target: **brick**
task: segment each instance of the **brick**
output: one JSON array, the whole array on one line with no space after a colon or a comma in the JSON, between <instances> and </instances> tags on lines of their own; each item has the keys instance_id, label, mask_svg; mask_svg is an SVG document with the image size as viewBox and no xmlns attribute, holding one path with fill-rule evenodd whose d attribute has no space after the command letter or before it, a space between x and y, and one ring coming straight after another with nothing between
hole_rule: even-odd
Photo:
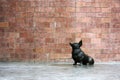
<instances>
[{"instance_id":1,"label":"brick","mask_svg":"<svg viewBox=\"0 0 120 80\"><path fill-rule=\"evenodd\" d=\"M38 23L45 22L54 22L54 18L47 18L43 17L45 18L39 17L41 18L35 17L35 21Z\"/></svg>"},{"instance_id":2,"label":"brick","mask_svg":"<svg viewBox=\"0 0 120 80\"><path fill-rule=\"evenodd\" d=\"M51 7L36 7L35 10L37 12L55 12L55 9Z\"/></svg>"},{"instance_id":3,"label":"brick","mask_svg":"<svg viewBox=\"0 0 120 80\"><path fill-rule=\"evenodd\" d=\"M0 17L0 22L4 22L4 17Z\"/></svg>"},{"instance_id":4,"label":"brick","mask_svg":"<svg viewBox=\"0 0 120 80\"><path fill-rule=\"evenodd\" d=\"M84 2L94 2L96 0L81 0Z\"/></svg>"},{"instance_id":5,"label":"brick","mask_svg":"<svg viewBox=\"0 0 120 80\"><path fill-rule=\"evenodd\" d=\"M36 53L44 53L44 48L42 46L41 48L36 48L32 50Z\"/></svg>"},{"instance_id":6,"label":"brick","mask_svg":"<svg viewBox=\"0 0 120 80\"><path fill-rule=\"evenodd\" d=\"M120 20L117 18L112 18L112 20L111 21L115 24L119 24Z\"/></svg>"},{"instance_id":7,"label":"brick","mask_svg":"<svg viewBox=\"0 0 120 80\"><path fill-rule=\"evenodd\" d=\"M94 28L90 30L92 31L91 32L96 34L100 34L101 32L101 28Z\"/></svg>"},{"instance_id":8,"label":"brick","mask_svg":"<svg viewBox=\"0 0 120 80\"><path fill-rule=\"evenodd\" d=\"M32 37L27 37L29 38L25 38L25 42L31 43L34 42L34 38Z\"/></svg>"},{"instance_id":9,"label":"brick","mask_svg":"<svg viewBox=\"0 0 120 80\"><path fill-rule=\"evenodd\" d=\"M87 8L83 7L85 8L76 8L76 12L80 12L84 13L91 12L91 8Z\"/></svg>"},{"instance_id":10,"label":"brick","mask_svg":"<svg viewBox=\"0 0 120 80\"><path fill-rule=\"evenodd\" d=\"M77 18L77 22L85 23L84 22L90 23L91 22L91 18L87 17L83 17L85 18Z\"/></svg>"},{"instance_id":11,"label":"brick","mask_svg":"<svg viewBox=\"0 0 120 80\"><path fill-rule=\"evenodd\" d=\"M54 38L46 38L45 41L47 43L54 43Z\"/></svg>"},{"instance_id":12,"label":"brick","mask_svg":"<svg viewBox=\"0 0 120 80\"><path fill-rule=\"evenodd\" d=\"M83 43L90 43L91 41L91 39L89 38L83 38L81 39L85 42Z\"/></svg>"},{"instance_id":13,"label":"brick","mask_svg":"<svg viewBox=\"0 0 120 80\"><path fill-rule=\"evenodd\" d=\"M15 11L16 9L16 12L26 12L26 9L28 8L24 7L16 7Z\"/></svg>"},{"instance_id":14,"label":"brick","mask_svg":"<svg viewBox=\"0 0 120 80\"><path fill-rule=\"evenodd\" d=\"M112 12L119 13L120 12L120 8L118 7L119 8L115 7L113 9L112 7Z\"/></svg>"},{"instance_id":15,"label":"brick","mask_svg":"<svg viewBox=\"0 0 120 80\"><path fill-rule=\"evenodd\" d=\"M36 23L36 27L37 26L48 28L50 27L50 23L48 22L43 22L39 23Z\"/></svg>"},{"instance_id":16,"label":"brick","mask_svg":"<svg viewBox=\"0 0 120 80\"><path fill-rule=\"evenodd\" d=\"M91 43L94 43L98 45L100 42L101 44L101 38L96 38L94 39L95 38L91 39Z\"/></svg>"},{"instance_id":17,"label":"brick","mask_svg":"<svg viewBox=\"0 0 120 80\"><path fill-rule=\"evenodd\" d=\"M115 0L115 3L114 0L111 6L115 7L119 7L120 5L118 4L119 2L119 0ZM117 1L118 1L118 2L117 3Z\"/></svg>"},{"instance_id":18,"label":"brick","mask_svg":"<svg viewBox=\"0 0 120 80\"><path fill-rule=\"evenodd\" d=\"M111 12L111 8L107 7L109 8L101 8L101 12L106 13L110 13Z\"/></svg>"},{"instance_id":19,"label":"brick","mask_svg":"<svg viewBox=\"0 0 120 80\"><path fill-rule=\"evenodd\" d=\"M100 6L103 8L107 8L111 6L111 3L109 2L102 2L104 3L100 3Z\"/></svg>"},{"instance_id":20,"label":"brick","mask_svg":"<svg viewBox=\"0 0 120 80\"><path fill-rule=\"evenodd\" d=\"M26 7L26 12L34 12L35 11L34 7L28 7L27 9Z\"/></svg>"},{"instance_id":21,"label":"brick","mask_svg":"<svg viewBox=\"0 0 120 80\"><path fill-rule=\"evenodd\" d=\"M101 2L99 3L104 2L111 2L112 0L107 1L109 0L95 0L95 2Z\"/></svg>"},{"instance_id":22,"label":"brick","mask_svg":"<svg viewBox=\"0 0 120 80\"><path fill-rule=\"evenodd\" d=\"M85 13L76 13L76 15L78 18L83 17L87 17L87 14Z\"/></svg>"},{"instance_id":23,"label":"brick","mask_svg":"<svg viewBox=\"0 0 120 80\"><path fill-rule=\"evenodd\" d=\"M60 13L63 11L66 11L66 8L60 7L56 7L55 10L55 12ZM72 7L71 6L71 8L72 8Z\"/></svg>"},{"instance_id":24,"label":"brick","mask_svg":"<svg viewBox=\"0 0 120 80\"><path fill-rule=\"evenodd\" d=\"M102 29L107 28L105 29L110 28L110 23L100 23L102 24L98 24L97 27L100 28L101 26Z\"/></svg>"},{"instance_id":25,"label":"brick","mask_svg":"<svg viewBox=\"0 0 120 80\"><path fill-rule=\"evenodd\" d=\"M120 24L115 24L114 23L113 28L120 28Z\"/></svg>"},{"instance_id":26,"label":"brick","mask_svg":"<svg viewBox=\"0 0 120 80\"><path fill-rule=\"evenodd\" d=\"M99 7L100 8L101 7L100 3L93 3L92 6L95 7Z\"/></svg>"},{"instance_id":27,"label":"brick","mask_svg":"<svg viewBox=\"0 0 120 80\"><path fill-rule=\"evenodd\" d=\"M42 3L44 2L38 1L31 1L30 4L33 8L34 7L42 6Z\"/></svg>"},{"instance_id":28,"label":"brick","mask_svg":"<svg viewBox=\"0 0 120 80\"><path fill-rule=\"evenodd\" d=\"M28 37L29 34L26 32L22 32L24 33L20 33L20 37Z\"/></svg>"},{"instance_id":29,"label":"brick","mask_svg":"<svg viewBox=\"0 0 120 80\"><path fill-rule=\"evenodd\" d=\"M75 12L75 8L73 7L67 7L66 10L66 12L70 12L71 13Z\"/></svg>"},{"instance_id":30,"label":"brick","mask_svg":"<svg viewBox=\"0 0 120 80\"><path fill-rule=\"evenodd\" d=\"M70 58L71 56L71 54L50 54L50 59L59 59Z\"/></svg>"},{"instance_id":31,"label":"brick","mask_svg":"<svg viewBox=\"0 0 120 80\"><path fill-rule=\"evenodd\" d=\"M110 23L111 22L111 18L101 18L101 23Z\"/></svg>"},{"instance_id":32,"label":"brick","mask_svg":"<svg viewBox=\"0 0 120 80\"><path fill-rule=\"evenodd\" d=\"M108 17L111 17L112 14L110 13L96 13L96 17L106 17L104 18Z\"/></svg>"},{"instance_id":33,"label":"brick","mask_svg":"<svg viewBox=\"0 0 120 80\"><path fill-rule=\"evenodd\" d=\"M94 8L92 12L96 12L97 13L101 12L101 8Z\"/></svg>"},{"instance_id":34,"label":"brick","mask_svg":"<svg viewBox=\"0 0 120 80\"><path fill-rule=\"evenodd\" d=\"M113 33L119 33L120 32L120 28L112 28L111 31Z\"/></svg>"},{"instance_id":35,"label":"brick","mask_svg":"<svg viewBox=\"0 0 120 80\"><path fill-rule=\"evenodd\" d=\"M7 22L0 22L0 28L5 28L9 27L9 23Z\"/></svg>"},{"instance_id":36,"label":"brick","mask_svg":"<svg viewBox=\"0 0 120 80\"><path fill-rule=\"evenodd\" d=\"M83 4L85 3L81 2L76 2L76 7L83 7Z\"/></svg>"},{"instance_id":37,"label":"brick","mask_svg":"<svg viewBox=\"0 0 120 80\"><path fill-rule=\"evenodd\" d=\"M86 13L86 17L94 17L92 18L96 17L96 14L95 13Z\"/></svg>"}]
</instances>

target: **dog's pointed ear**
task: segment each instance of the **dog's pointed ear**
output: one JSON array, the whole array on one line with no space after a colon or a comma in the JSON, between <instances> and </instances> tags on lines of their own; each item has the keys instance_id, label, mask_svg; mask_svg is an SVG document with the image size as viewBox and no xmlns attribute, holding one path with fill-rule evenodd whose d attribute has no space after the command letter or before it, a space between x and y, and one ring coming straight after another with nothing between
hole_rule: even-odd
<instances>
[{"instance_id":1,"label":"dog's pointed ear","mask_svg":"<svg viewBox=\"0 0 120 80\"><path fill-rule=\"evenodd\" d=\"M68 43L71 45L72 47L72 43Z\"/></svg>"},{"instance_id":2,"label":"dog's pointed ear","mask_svg":"<svg viewBox=\"0 0 120 80\"><path fill-rule=\"evenodd\" d=\"M83 40L79 41L80 48L82 45L82 41Z\"/></svg>"}]
</instances>

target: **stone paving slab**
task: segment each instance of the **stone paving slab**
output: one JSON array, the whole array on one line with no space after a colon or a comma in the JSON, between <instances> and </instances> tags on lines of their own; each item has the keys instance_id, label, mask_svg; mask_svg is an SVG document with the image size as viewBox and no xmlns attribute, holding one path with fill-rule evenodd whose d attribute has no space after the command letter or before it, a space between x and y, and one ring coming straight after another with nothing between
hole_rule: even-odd
<instances>
[{"instance_id":1,"label":"stone paving slab","mask_svg":"<svg viewBox=\"0 0 120 80\"><path fill-rule=\"evenodd\" d=\"M47 63L49 64L45 63L46 64L42 63L23 63L19 62L11 63L6 63L0 62L0 80L120 80L120 63L97 63L93 66L84 66L76 65L78 66L73 66L72 63Z\"/></svg>"}]
</instances>

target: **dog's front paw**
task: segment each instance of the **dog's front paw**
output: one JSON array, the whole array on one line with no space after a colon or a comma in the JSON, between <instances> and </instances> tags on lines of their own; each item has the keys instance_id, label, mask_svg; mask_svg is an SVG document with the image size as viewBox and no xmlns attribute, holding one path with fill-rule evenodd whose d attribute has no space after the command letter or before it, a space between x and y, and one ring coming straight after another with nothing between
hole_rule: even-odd
<instances>
[{"instance_id":1,"label":"dog's front paw","mask_svg":"<svg viewBox=\"0 0 120 80\"><path fill-rule=\"evenodd\" d=\"M74 63L73 65L78 65Z\"/></svg>"},{"instance_id":2,"label":"dog's front paw","mask_svg":"<svg viewBox=\"0 0 120 80\"><path fill-rule=\"evenodd\" d=\"M77 65L77 62L76 62L72 65Z\"/></svg>"}]
</instances>

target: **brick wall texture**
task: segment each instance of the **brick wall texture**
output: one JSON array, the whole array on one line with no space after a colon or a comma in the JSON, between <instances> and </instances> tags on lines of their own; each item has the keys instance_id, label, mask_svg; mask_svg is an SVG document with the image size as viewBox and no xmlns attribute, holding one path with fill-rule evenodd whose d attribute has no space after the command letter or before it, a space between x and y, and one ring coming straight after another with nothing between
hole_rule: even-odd
<instances>
[{"instance_id":1,"label":"brick wall texture","mask_svg":"<svg viewBox=\"0 0 120 80\"><path fill-rule=\"evenodd\" d=\"M79 42L82 38L83 42L83 46L81 47L84 52L89 55L93 57L97 62L112 61L120 61L120 0L0 0L0 61L54 61L72 61L71 58L71 48L69 44L69 42Z\"/></svg>"}]
</instances>

